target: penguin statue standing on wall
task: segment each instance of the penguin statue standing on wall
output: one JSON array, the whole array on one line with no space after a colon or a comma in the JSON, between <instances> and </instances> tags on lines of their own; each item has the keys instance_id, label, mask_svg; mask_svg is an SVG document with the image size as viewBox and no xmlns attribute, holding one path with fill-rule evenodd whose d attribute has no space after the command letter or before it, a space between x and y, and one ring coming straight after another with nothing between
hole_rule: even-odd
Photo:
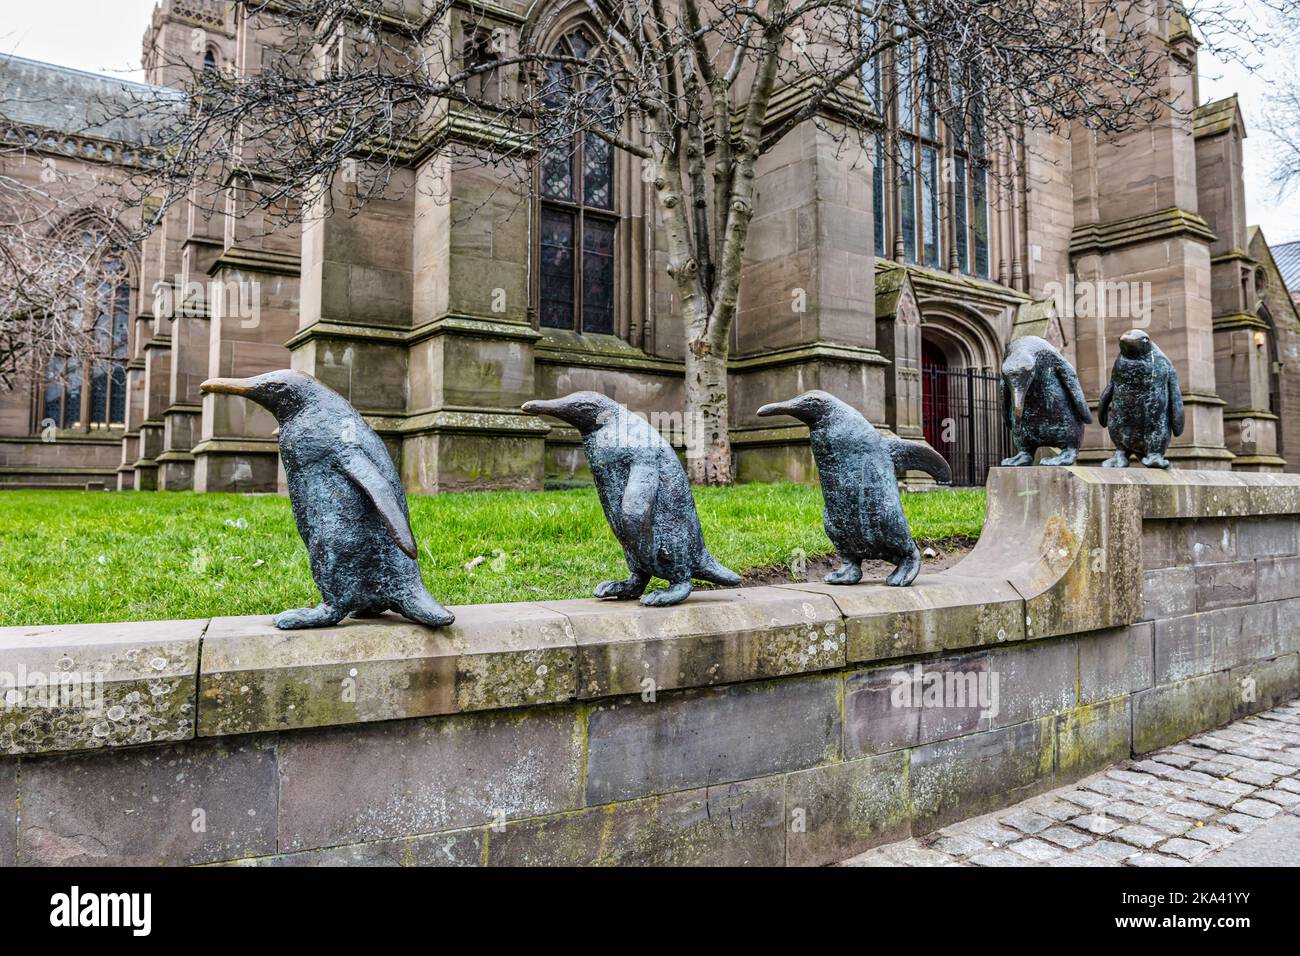
<instances>
[{"instance_id":1,"label":"penguin statue standing on wall","mask_svg":"<svg viewBox=\"0 0 1300 956\"><path fill-rule=\"evenodd\" d=\"M296 526L307 548L312 575L323 601L315 607L283 611L273 619L277 628L288 629L330 626L350 614L367 618L391 609L412 620L436 627L452 623L455 617L430 595L421 578L405 494L392 460L379 437L344 398L309 375L290 370L280 370L244 379L211 379L202 383L201 392L242 396L268 409L279 421L279 445Z\"/></svg>"},{"instance_id":2,"label":"penguin statue standing on wall","mask_svg":"<svg viewBox=\"0 0 1300 956\"><path fill-rule=\"evenodd\" d=\"M1076 461L1086 425L1093 420L1075 369L1049 342L1037 336L1022 336L1008 345L1001 371L1002 400L1009 427L1019 453L1000 462L1004 466L1032 465L1037 449L1047 447L1059 449L1059 454L1041 461L1043 466L1072 465Z\"/></svg>"},{"instance_id":3,"label":"penguin statue standing on wall","mask_svg":"<svg viewBox=\"0 0 1300 956\"><path fill-rule=\"evenodd\" d=\"M1114 455L1103 463L1104 467L1121 468L1128 466L1130 457L1140 456L1144 466L1165 469L1171 468L1165 454L1173 436L1181 435L1184 427L1184 408L1179 382L1173 365L1145 331L1133 328L1119 339L1119 354L1114 364L1110 382L1101 396L1098 415L1100 424L1106 427L1116 447Z\"/></svg>"},{"instance_id":4,"label":"penguin statue standing on wall","mask_svg":"<svg viewBox=\"0 0 1300 956\"><path fill-rule=\"evenodd\" d=\"M825 578L827 584L852 585L862 580L861 561L872 558L885 559L898 565L885 581L889 586L910 586L919 572L922 558L908 527L896 478L911 470L924 471L943 483L952 480L948 463L928 445L884 437L854 408L826 392L813 390L785 402L766 404L757 411L758 416L790 415L809 426L811 447L819 473L825 502L824 528L840 557L843 566Z\"/></svg>"},{"instance_id":5,"label":"penguin statue standing on wall","mask_svg":"<svg viewBox=\"0 0 1300 956\"><path fill-rule=\"evenodd\" d=\"M732 587L740 583L740 576L720 564L707 550L686 473L669 443L646 421L604 395L583 390L554 400L533 400L521 406L526 413L553 416L575 427L581 435L584 449L607 521L624 551L629 577L624 580L602 582L593 592L597 598L639 599L644 606L664 606L680 603L692 593L692 578ZM644 593L652 575L670 582L667 589L648 594Z\"/></svg>"}]
</instances>

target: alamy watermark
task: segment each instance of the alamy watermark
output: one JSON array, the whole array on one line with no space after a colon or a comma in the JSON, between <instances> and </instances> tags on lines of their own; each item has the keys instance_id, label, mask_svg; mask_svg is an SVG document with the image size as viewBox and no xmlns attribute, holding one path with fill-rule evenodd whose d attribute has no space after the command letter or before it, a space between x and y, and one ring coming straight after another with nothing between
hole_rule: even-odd
<instances>
[{"instance_id":1,"label":"alamy watermark","mask_svg":"<svg viewBox=\"0 0 1300 956\"><path fill-rule=\"evenodd\" d=\"M73 885L68 892L53 894L50 899L51 910L49 919L51 927L62 928L91 927L96 928L130 928L134 937L150 936L152 923L151 916L152 895L147 892L122 892L118 893L100 892L82 892L78 885Z\"/></svg>"},{"instance_id":2,"label":"alamy watermark","mask_svg":"<svg viewBox=\"0 0 1300 956\"><path fill-rule=\"evenodd\" d=\"M206 283L176 275L171 282L159 281L153 287L153 313L156 318L171 319L180 314L204 314L238 320L242 328L251 329L260 326L261 287L257 280L211 280Z\"/></svg>"},{"instance_id":3,"label":"alamy watermark","mask_svg":"<svg viewBox=\"0 0 1300 956\"><path fill-rule=\"evenodd\" d=\"M1152 284L1148 282L1114 281L1098 280L1076 281L1072 275L1063 282L1050 281L1044 285L1044 294L1054 301L1058 314L1063 318L1125 319L1137 327L1144 327L1149 324L1152 313Z\"/></svg>"},{"instance_id":4,"label":"alamy watermark","mask_svg":"<svg viewBox=\"0 0 1300 956\"><path fill-rule=\"evenodd\" d=\"M947 709L969 709L978 707L982 718L995 718L999 712L999 675L998 671L925 670L920 662L891 674L890 705L895 708Z\"/></svg>"},{"instance_id":5,"label":"alamy watermark","mask_svg":"<svg viewBox=\"0 0 1300 956\"><path fill-rule=\"evenodd\" d=\"M49 672L29 670L24 666L17 671L0 671L0 713L10 710L47 710L73 708L84 711L89 715L101 714L104 709L104 675L100 673L59 670Z\"/></svg>"}]
</instances>

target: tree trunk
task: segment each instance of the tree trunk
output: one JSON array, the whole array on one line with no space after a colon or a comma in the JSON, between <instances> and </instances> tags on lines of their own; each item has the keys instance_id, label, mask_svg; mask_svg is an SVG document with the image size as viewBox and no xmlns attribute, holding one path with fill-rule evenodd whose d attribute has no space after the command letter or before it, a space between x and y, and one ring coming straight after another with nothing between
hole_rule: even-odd
<instances>
[{"instance_id":1,"label":"tree trunk","mask_svg":"<svg viewBox=\"0 0 1300 956\"><path fill-rule=\"evenodd\" d=\"M697 336L688 332L685 366L686 379L687 449L687 468L692 484L727 485L733 482L733 474L728 427L727 353L725 347L719 347L707 333Z\"/></svg>"}]
</instances>

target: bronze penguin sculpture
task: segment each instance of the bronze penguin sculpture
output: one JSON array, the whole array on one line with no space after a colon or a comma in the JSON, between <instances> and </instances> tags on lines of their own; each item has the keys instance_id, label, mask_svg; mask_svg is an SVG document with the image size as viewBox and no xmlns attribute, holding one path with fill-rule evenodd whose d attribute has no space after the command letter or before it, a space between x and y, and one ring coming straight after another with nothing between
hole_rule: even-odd
<instances>
[{"instance_id":1,"label":"bronze penguin sculpture","mask_svg":"<svg viewBox=\"0 0 1300 956\"><path fill-rule=\"evenodd\" d=\"M209 379L200 386L201 393L240 395L268 409L279 422L279 446L296 526L307 548L312 576L321 594L321 603L315 607L284 611L273 618L276 627L290 629L330 626L349 614L367 618L391 609L409 619L435 627L452 623L455 617L430 595L421 578L405 495L398 473L381 439L344 398L308 374L281 369L245 379Z\"/></svg>"},{"instance_id":2,"label":"bronze penguin sculpture","mask_svg":"<svg viewBox=\"0 0 1300 956\"><path fill-rule=\"evenodd\" d=\"M554 400L533 400L521 406L526 413L556 417L578 429L607 522L622 547L629 573L628 579L600 583L593 594L598 598L639 599L643 605L660 607L685 601L693 589L692 578L729 586L740 584L740 576L720 564L707 550L686 473L670 445L649 423L606 396L583 390ZM670 582L668 589L644 594L652 575Z\"/></svg>"},{"instance_id":3,"label":"bronze penguin sculpture","mask_svg":"<svg viewBox=\"0 0 1300 956\"><path fill-rule=\"evenodd\" d=\"M1184 406L1177 374L1172 364L1144 330L1132 329L1120 338L1118 355L1112 369L1111 379L1101 397L1098 412L1099 423L1106 428L1116 448L1114 455L1103 463L1103 467L1122 468L1128 466L1130 457L1140 457L1146 467L1169 469L1171 464L1164 455L1173 437L1182 434L1184 427Z\"/></svg>"},{"instance_id":4,"label":"bronze penguin sculpture","mask_svg":"<svg viewBox=\"0 0 1300 956\"><path fill-rule=\"evenodd\" d=\"M851 585L862 580L861 561L879 557L897 565L885 582L891 586L909 586L919 573L922 558L908 527L896 478L910 470L924 471L943 483L952 480L948 463L928 445L883 436L855 408L823 391L812 390L788 401L764 405L757 411L758 416L790 415L809 426L811 448L818 468L825 503L824 527L843 564L824 579L828 584Z\"/></svg>"},{"instance_id":5,"label":"bronze penguin sculpture","mask_svg":"<svg viewBox=\"0 0 1300 956\"><path fill-rule=\"evenodd\" d=\"M1046 447L1059 449L1059 453L1042 461L1043 466L1071 465L1076 463L1085 425L1093 420L1075 369L1049 342L1037 336L1024 336L1009 343L1001 370L1001 391L1004 410L1018 453L1002 461L1003 466L1033 465L1036 450Z\"/></svg>"}]
</instances>

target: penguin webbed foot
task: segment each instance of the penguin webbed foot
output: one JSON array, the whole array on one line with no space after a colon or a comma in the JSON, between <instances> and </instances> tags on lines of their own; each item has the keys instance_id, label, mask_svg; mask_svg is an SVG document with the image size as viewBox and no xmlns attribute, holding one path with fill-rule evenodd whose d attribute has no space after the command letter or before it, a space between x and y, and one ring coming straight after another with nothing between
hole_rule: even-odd
<instances>
[{"instance_id":1,"label":"penguin webbed foot","mask_svg":"<svg viewBox=\"0 0 1300 956\"><path fill-rule=\"evenodd\" d=\"M1117 448L1113 456L1103 462L1103 468L1126 468L1129 464L1128 456L1125 450Z\"/></svg>"},{"instance_id":2,"label":"penguin webbed foot","mask_svg":"<svg viewBox=\"0 0 1300 956\"><path fill-rule=\"evenodd\" d=\"M1007 467L1016 467L1032 465L1034 457L1031 452L1020 451L1014 456L1002 460L1001 465Z\"/></svg>"},{"instance_id":3,"label":"penguin webbed foot","mask_svg":"<svg viewBox=\"0 0 1300 956\"><path fill-rule=\"evenodd\" d=\"M634 575L624 580L609 580L601 582L594 590L594 597L602 599L612 599L621 600L637 598L643 595L649 582L649 576Z\"/></svg>"},{"instance_id":4,"label":"penguin webbed foot","mask_svg":"<svg viewBox=\"0 0 1300 956\"><path fill-rule=\"evenodd\" d=\"M432 627L442 627L452 624L455 619L454 614L445 608L430 595L426 594L398 605L394 608L398 613L412 621Z\"/></svg>"},{"instance_id":5,"label":"penguin webbed foot","mask_svg":"<svg viewBox=\"0 0 1300 956\"><path fill-rule=\"evenodd\" d=\"M1078 456L1078 448L1064 448L1058 455L1047 458L1042 461L1040 465L1047 466L1070 466L1076 463Z\"/></svg>"},{"instance_id":6,"label":"penguin webbed foot","mask_svg":"<svg viewBox=\"0 0 1300 956\"><path fill-rule=\"evenodd\" d=\"M329 626L339 623L348 613L325 602L314 607L286 610L274 616L273 623L278 629L300 629Z\"/></svg>"},{"instance_id":7,"label":"penguin webbed foot","mask_svg":"<svg viewBox=\"0 0 1300 956\"><path fill-rule=\"evenodd\" d=\"M643 595L640 599L640 603L645 606L671 606L682 602L689 596L693 589L693 583L689 580L672 584L667 589Z\"/></svg>"},{"instance_id":8,"label":"penguin webbed foot","mask_svg":"<svg viewBox=\"0 0 1300 956\"><path fill-rule=\"evenodd\" d=\"M1142 463L1145 467L1152 468L1169 469L1171 466L1169 461L1160 453L1153 452L1142 459Z\"/></svg>"},{"instance_id":9,"label":"penguin webbed foot","mask_svg":"<svg viewBox=\"0 0 1300 956\"><path fill-rule=\"evenodd\" d=\"M903 587L910 586L919 573L922 561L921 553L914 544L912 550L886 579L886 585L894 587Z\"/></svg>"},{"instance_id":10,"label":"penguin webbed foot","mask_svg":"<svg viewBox=\"0 0 1300 956\"><path fill-rule=\"evenodd\" d=\"M833 585L854 585L860 582L862 578L861 561L842 558L840 567L823 578L824 582Z\"/></svg>"}]
</instances>

